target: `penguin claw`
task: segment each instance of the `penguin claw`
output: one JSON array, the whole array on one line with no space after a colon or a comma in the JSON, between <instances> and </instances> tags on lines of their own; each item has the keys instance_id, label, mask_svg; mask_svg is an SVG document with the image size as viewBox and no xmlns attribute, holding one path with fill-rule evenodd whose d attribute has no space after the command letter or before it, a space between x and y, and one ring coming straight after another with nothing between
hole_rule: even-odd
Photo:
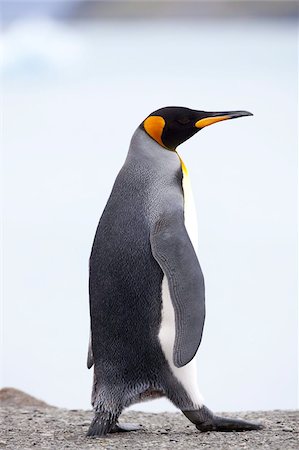
<instances>
[{"instance_id":1,"label":"penguin claw","mask_svg":"<svg viewBox=\"0 0 299 450\"><path fill-rule=\"evenodd\" d=\"M110 433L127 432L133 431L137 431L142 429L142 426L138 424L130 423L120 423L118 422L114 424L110 431Z\"/></svg>"}]
</instances>

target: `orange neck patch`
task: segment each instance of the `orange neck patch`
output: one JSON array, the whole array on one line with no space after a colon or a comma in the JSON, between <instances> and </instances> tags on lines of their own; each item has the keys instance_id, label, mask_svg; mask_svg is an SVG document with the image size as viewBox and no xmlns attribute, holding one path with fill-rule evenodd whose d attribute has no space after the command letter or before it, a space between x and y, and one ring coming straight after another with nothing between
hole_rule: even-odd
<instances>
[{"instance_id":1,"label":"orange neck patch","mask_svg":"<svg viewBox=\"0 0 299 450\"><path fill-rule=\"evenodd\" d=\"M160 116L150 116L144 121L143 125L145 130L150 137L151 137L158 143L162 146L165 147L165 146L162 141L162 134L165 124L165 120Z\"/></svg>"},{"instance_id":2,"label":"orange neck patch","mask_svg":"<svg viewBox=\"0 0 299 450\"><path fill-rule=\"evenodd\" d=\"M188 172L187 168L182 159L177 152L176 152L180 160L182 171L184 176L188 176Z\"/></svg>"}]
</instances>

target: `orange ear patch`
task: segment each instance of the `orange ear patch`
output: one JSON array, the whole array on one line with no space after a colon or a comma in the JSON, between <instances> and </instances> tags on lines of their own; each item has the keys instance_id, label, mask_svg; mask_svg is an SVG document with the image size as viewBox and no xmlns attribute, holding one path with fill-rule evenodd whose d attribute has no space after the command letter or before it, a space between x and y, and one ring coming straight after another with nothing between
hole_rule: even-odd
<instances>
[{"instance_id":1,"label":"orange ear patch","mask_svg":"<svg viewBox=\"0 0 299 450\"><path fill-rule=\"evenodd\" d=\"M162 141L162 134L165 124L165 120L160 116L149 116L143 123L145 131L157 142L162 146L165 147L165 146Z\"/></svg>"}]
</instances>

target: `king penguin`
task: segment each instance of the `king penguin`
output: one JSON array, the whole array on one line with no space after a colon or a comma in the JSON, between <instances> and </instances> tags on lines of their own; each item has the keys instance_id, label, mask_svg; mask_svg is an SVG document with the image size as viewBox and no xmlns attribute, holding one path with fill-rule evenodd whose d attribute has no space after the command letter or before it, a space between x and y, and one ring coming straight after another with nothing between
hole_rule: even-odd
<instances>
[{"instance_id":1,"label":"king penguin","mask_svg":"<svg viewBox=\"0 0 299 450\"><path fill-rule=\"evenodd\" d=\"M91 332L87 368L94 366L94 377L92 395L94 417L88 431L87 436L103 436L110 432L136 430L134 426L119 423L118 419L123 409L134 403L161 396L168 398L201 431L237 431L262 429L262 424L218 416L205 406L198 387L196 357L202 337L205 318L205 291L203 274L196 253L197 242L196 219L187 169L177 152L177 147L205 127L220 121L253 115L245 111L208 112L180 107L165 107L152 112L139 126L133 135L126 160L116 179L111 193L98 225L91 252L89 281Z\"/></svg>"}]
</instances>

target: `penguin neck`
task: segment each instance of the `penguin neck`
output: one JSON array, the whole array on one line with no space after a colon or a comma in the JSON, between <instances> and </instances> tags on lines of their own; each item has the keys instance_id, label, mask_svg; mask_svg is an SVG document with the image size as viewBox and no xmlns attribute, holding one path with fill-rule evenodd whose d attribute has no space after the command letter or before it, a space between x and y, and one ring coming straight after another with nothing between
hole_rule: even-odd
<instances>
[{"instance_id":1,"label":"penguin neck","mask_svg":"<svg viewBox=\"0 0 299 450\"><path fill-rule=\"evenodd\" d=\"M163 147L159 144L146 133L143 129L138 128L133 135L131 141L127 158L128 161L137 159L142 160L150 161L152 165L158 169L160 168L165 174L165 171L172 173L177 171L181 167L181 163L179 155L174 151L168 150Z\"/></svg>"}]
</instances>

